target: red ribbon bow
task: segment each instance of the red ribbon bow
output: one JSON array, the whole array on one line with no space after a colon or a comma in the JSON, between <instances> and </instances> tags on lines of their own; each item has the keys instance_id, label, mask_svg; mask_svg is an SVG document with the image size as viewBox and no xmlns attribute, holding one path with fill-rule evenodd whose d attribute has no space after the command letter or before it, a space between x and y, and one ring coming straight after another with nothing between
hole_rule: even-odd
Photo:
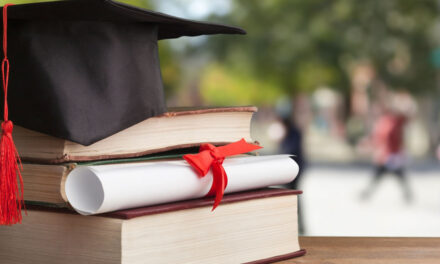
<instances>
[{"instance_id":1,"label":"red ribbon bow","mask_svg":"<svg viewBox=\"0 0 440 264\"><path fill-rule=\"evenodd\" d=\"M222 165L223 162L226 157L245 153L262 148L262 147L252 144L247 143L244 139L221 147L216 147L211 144L202 144L198 154L187 154L182 157L196 170L200 177L204 177L212 168L213 178L213 182L210 190L206 196L211 196L215 195L215 201L212 210L214 210L220 203L223 197L228 181L227 175Z\"/></svg>"}]
</instances>

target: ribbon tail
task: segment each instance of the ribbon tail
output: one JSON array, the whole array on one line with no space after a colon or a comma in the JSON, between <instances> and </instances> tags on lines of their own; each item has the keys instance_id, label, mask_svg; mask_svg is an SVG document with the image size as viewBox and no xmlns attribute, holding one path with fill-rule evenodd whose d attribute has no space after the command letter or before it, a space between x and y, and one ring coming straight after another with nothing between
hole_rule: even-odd
<instances>
[{"instance_id":1,"label":"ribbon tail","mask_svg":"<svg viewBox=\"0 0 440 264\"><path fill-rule=\"evenodd\" d=\"M224 192L226 188L227 184L227 176L225 171L223 167L220 163L214 163L212 168L213 172L213 185L210 191L211 194L211 192L215 192L215 199L212 210L213 211L217 208L221 201L224 195Z\"/></svg>"},{"instance_id":2,"label":"ribbon tail","mask_svg":"<svg viewBox=\"0 0 440 264\"><path fill-rule=\"evenodd\" d=\"M260 149L263 147L257 145L248 143L243 139L240 140L229 144L224 146L218 147L216 148L218 152L223 157L231 156L245 153Z\"/></svg>"}]
</instances>

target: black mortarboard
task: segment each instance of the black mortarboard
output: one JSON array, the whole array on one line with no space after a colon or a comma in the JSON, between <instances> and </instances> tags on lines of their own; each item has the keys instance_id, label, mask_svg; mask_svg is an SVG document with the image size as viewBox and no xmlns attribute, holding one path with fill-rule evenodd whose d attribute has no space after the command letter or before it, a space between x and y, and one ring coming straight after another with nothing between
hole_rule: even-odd
<instances>
[{"instance_id":1,"label":"black mortarboard","mask_svg":"<svg viewBox=\"0 0 440 264\"><path fill-rule=\"evenodd\" d=\"M8 93L9 119L18 125L37 131L86 145L93 143L148 118L162 113L166 110L158 55L157 40L163 39L210 34L245 34L242 29L228 26L187 20L135 7L109 0L72 0L64 1L16 5L8 7L8 55L11 67Z\"/></svg>"}]
</instances>

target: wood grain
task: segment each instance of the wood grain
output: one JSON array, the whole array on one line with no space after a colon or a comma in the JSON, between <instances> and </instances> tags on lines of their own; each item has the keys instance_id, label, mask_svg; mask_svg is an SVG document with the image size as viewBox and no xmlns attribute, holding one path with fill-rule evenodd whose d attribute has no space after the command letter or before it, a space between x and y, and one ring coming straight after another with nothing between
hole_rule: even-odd
<instances>
[{"instance_id":1,"label":"wood grain","mask_svg":"<svg viewBox=\"0 0 440 264\"><path fill-rule=\"evenodd\" d=\"M309 263L324 264L345 264L352 263L361 264L365 263L372 264L380 264L397 263L402 264L411 263L436 264L440 263L440 238L395 238L389 237L385 238L375 237L300 237L300 242L301 248L305 248L308 252L305 256L276 263L283 264L305 264Z\"/></svg>"}]
</instances>

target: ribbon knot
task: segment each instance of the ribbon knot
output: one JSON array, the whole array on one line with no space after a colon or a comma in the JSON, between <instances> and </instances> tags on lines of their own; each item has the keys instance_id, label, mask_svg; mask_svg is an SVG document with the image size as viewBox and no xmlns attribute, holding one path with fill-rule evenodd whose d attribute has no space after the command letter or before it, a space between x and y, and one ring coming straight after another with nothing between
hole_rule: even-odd
<instances>
[{"instance_id":1,"label":"ribbon knot","mask_svg":"<svg viewBox=\"0 0 440 264\"><path fill-rule=\"evenodd\" d=\"M216 160L224 159L225 158L219 150L214 146L210 144L205 144L205 145L209 151L210 155Z\"/></svg>"},{"instance_id":2,"label":"ribbon knot","mask_svg":"<svg viewBox=\"0 0 440 264\"><path fill-rule=\"evenodd\" d=\"M211 169L213 176L213 182L209 192L208 192L207 196L216 196L212 210L214 210L220 203L223 197L225 189L226 189L228 180L227 175L222 165L226 157L241 154L259 149L262 147L248 143L243 138L242 140L220 147L215 147L214 145L206 143L201 145L198 154L189 154L182 156L196 171L200 177L204 177Z\"/></svg>"}]
</instances>

